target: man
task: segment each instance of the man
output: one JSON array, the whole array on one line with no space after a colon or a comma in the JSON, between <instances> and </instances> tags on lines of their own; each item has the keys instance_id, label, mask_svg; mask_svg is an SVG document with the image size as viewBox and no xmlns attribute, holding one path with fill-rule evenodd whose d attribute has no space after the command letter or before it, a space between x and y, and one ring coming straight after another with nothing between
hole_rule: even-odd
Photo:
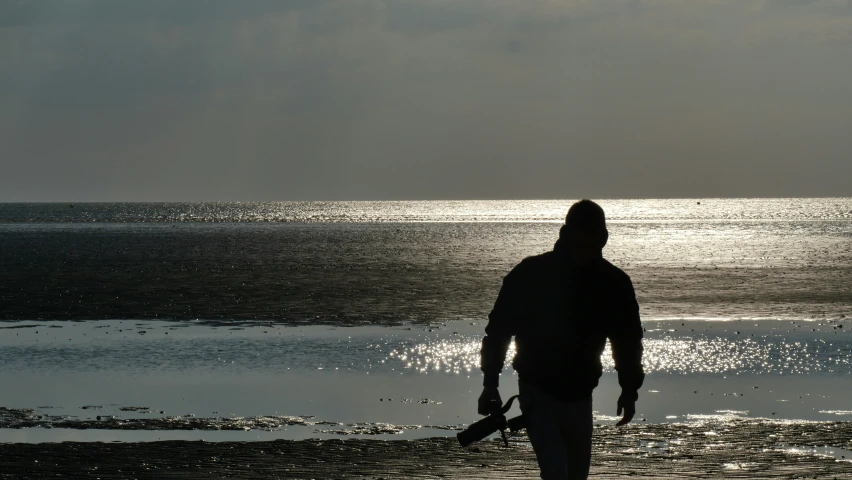
<instances>
[{"instance_id":1,"label":"man","mask_svg":"<svg viewBox=\"0 0 852 480\"><path fill-rule=\"evenodd\" d=\"M635 413L635 404L644 376L641 360L643 330L640 323L639 310L631 280L626 274L603 258L602 251L608 238L603 208L589 200L582 200L571 206L553 251L524 259L505 278L487 325L481 351L481 368L484 373L484 389L479 399L479 414L488 414L495 404L502 403L498 390L499 377L511 339L515 337L516 352L512 365L518 374L521 410L527 421L527 432L536 455L543 479L585 480L589 473L593 424L591 395L602 374L601 355L609 338L622 392L617 402L617 414L624 416L616 425L629 424Z\"/></svg>"}]
</instances>

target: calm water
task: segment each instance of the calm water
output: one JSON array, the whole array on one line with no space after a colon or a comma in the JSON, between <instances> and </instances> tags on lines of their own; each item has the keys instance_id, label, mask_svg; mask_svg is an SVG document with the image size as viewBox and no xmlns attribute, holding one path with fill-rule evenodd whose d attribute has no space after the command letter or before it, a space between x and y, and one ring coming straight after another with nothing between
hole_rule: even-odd
<instances>
[{"instance_id":1,"label":"calm water","mask_svg":"<svg viewBox=\"0 0 852 480\"><path fill-rule=\"evenodd\" d=\"M504 274L524 257L551 249L569 201L418 202L99 204L0 204L0 375L5 393L0 416L0 440L207 438L211 439L300 438L348 433L414 436L443 435L475 419L474 406L481 382L477 354L485 320ZM604 254L633 277L647 330L645 367L649 374L640 399L640 418L648 422L721 421L744 417L820 420L852 418L852 339L848 333L852 311L852 199L604 200L612 236ZM596 393L595 408L600 422L613 421L617 384L610 369ZM504 373L504 397L515 391L510 371ZM146 406L149 411L120 410L129 406Z\"/></svg>"},{"instance_id":2,"label":"calm water","mask_svg":"<svg viewBox=\"0 0 852 480\"><path fill-rule=\"evenodd\" d=\"M277 203L251 204L75 204L0 204L1 319L195 319L225 321L272 320L285 323L390 324L480 318L489 311L503 275L524 257L551 249L569 201L509 201L499 202ZM852 199L701 200L631 200L602 202L610 218L611 240L604 254L632 276L646 318L731 318L828 319L850 314L852 292Z\"/></svg>"}]
</instances>

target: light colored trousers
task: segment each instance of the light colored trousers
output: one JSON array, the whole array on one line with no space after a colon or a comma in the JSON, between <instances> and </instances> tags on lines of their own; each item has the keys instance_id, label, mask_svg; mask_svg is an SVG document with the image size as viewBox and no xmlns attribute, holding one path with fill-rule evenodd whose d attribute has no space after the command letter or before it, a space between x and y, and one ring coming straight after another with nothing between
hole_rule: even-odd
<instances>
[{"instance_id":1,"label":"light colored trousers","mask_svg":"<svg viewBox=\"0 0 852 480\"><path fill-rule=\"evenodd\" d=\"M536 386L519 381L519 398L521 410L527 420L527 431L539 465L542 480L584 480L588 479L591 457L591 446L593 429L592 396L573 402L560 402Z\"/></svg>"}]
</instances>

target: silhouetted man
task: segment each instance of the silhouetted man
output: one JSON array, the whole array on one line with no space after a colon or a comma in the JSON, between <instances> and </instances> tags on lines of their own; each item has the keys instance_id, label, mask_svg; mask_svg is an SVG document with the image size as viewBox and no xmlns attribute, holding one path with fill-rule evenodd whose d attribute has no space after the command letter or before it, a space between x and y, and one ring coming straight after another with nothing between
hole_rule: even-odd
<instances>
[{"instance_id":1,"label":"silhouetted man","mask_svg":"<svg viewBox=\"0 0 852 480\"><path fill-rule=\"evenodd\" d=\"M617 402L617 414L624 416L616 425L628 424L635 414L635 405L644 377L641 361L643 349L639 310L631 280L626 274L603 258L602 251L608 238L603 208L589 200L581 200L570 208L553 251L526 258L505 277L485 331L481 353L481 367L484 374L484 389L479 399L479 414L487 415L494 403L501 403L497 385L511 337L515 337L516 352L512 365L518 374L521 409L527 421L527 431L538 461L542 479L587 479L590 466L593 423L592 412L592 393L602 374L601 355L609 338L622 392Z\"/></svg>"}]
</instances>

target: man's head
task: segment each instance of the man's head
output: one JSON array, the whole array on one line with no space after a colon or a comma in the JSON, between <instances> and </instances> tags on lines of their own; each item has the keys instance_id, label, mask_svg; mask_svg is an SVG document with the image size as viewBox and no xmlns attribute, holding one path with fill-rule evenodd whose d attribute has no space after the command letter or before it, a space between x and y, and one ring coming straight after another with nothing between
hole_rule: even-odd
<instances>
[{"instance_id":1,"label":"man's head","mask_svg":"<svg viewBox=\"0 0 852 480\"><path fill-rule=\"evenodd\" d=\"M587 199L583 199L573 204L570 208L566 217L565 225L560 229L560 244L564 244L574 263L581 267L588 266L602 256L602 251L608 240L604 211L597 203Z\"/></svg>"}]
</instances>

